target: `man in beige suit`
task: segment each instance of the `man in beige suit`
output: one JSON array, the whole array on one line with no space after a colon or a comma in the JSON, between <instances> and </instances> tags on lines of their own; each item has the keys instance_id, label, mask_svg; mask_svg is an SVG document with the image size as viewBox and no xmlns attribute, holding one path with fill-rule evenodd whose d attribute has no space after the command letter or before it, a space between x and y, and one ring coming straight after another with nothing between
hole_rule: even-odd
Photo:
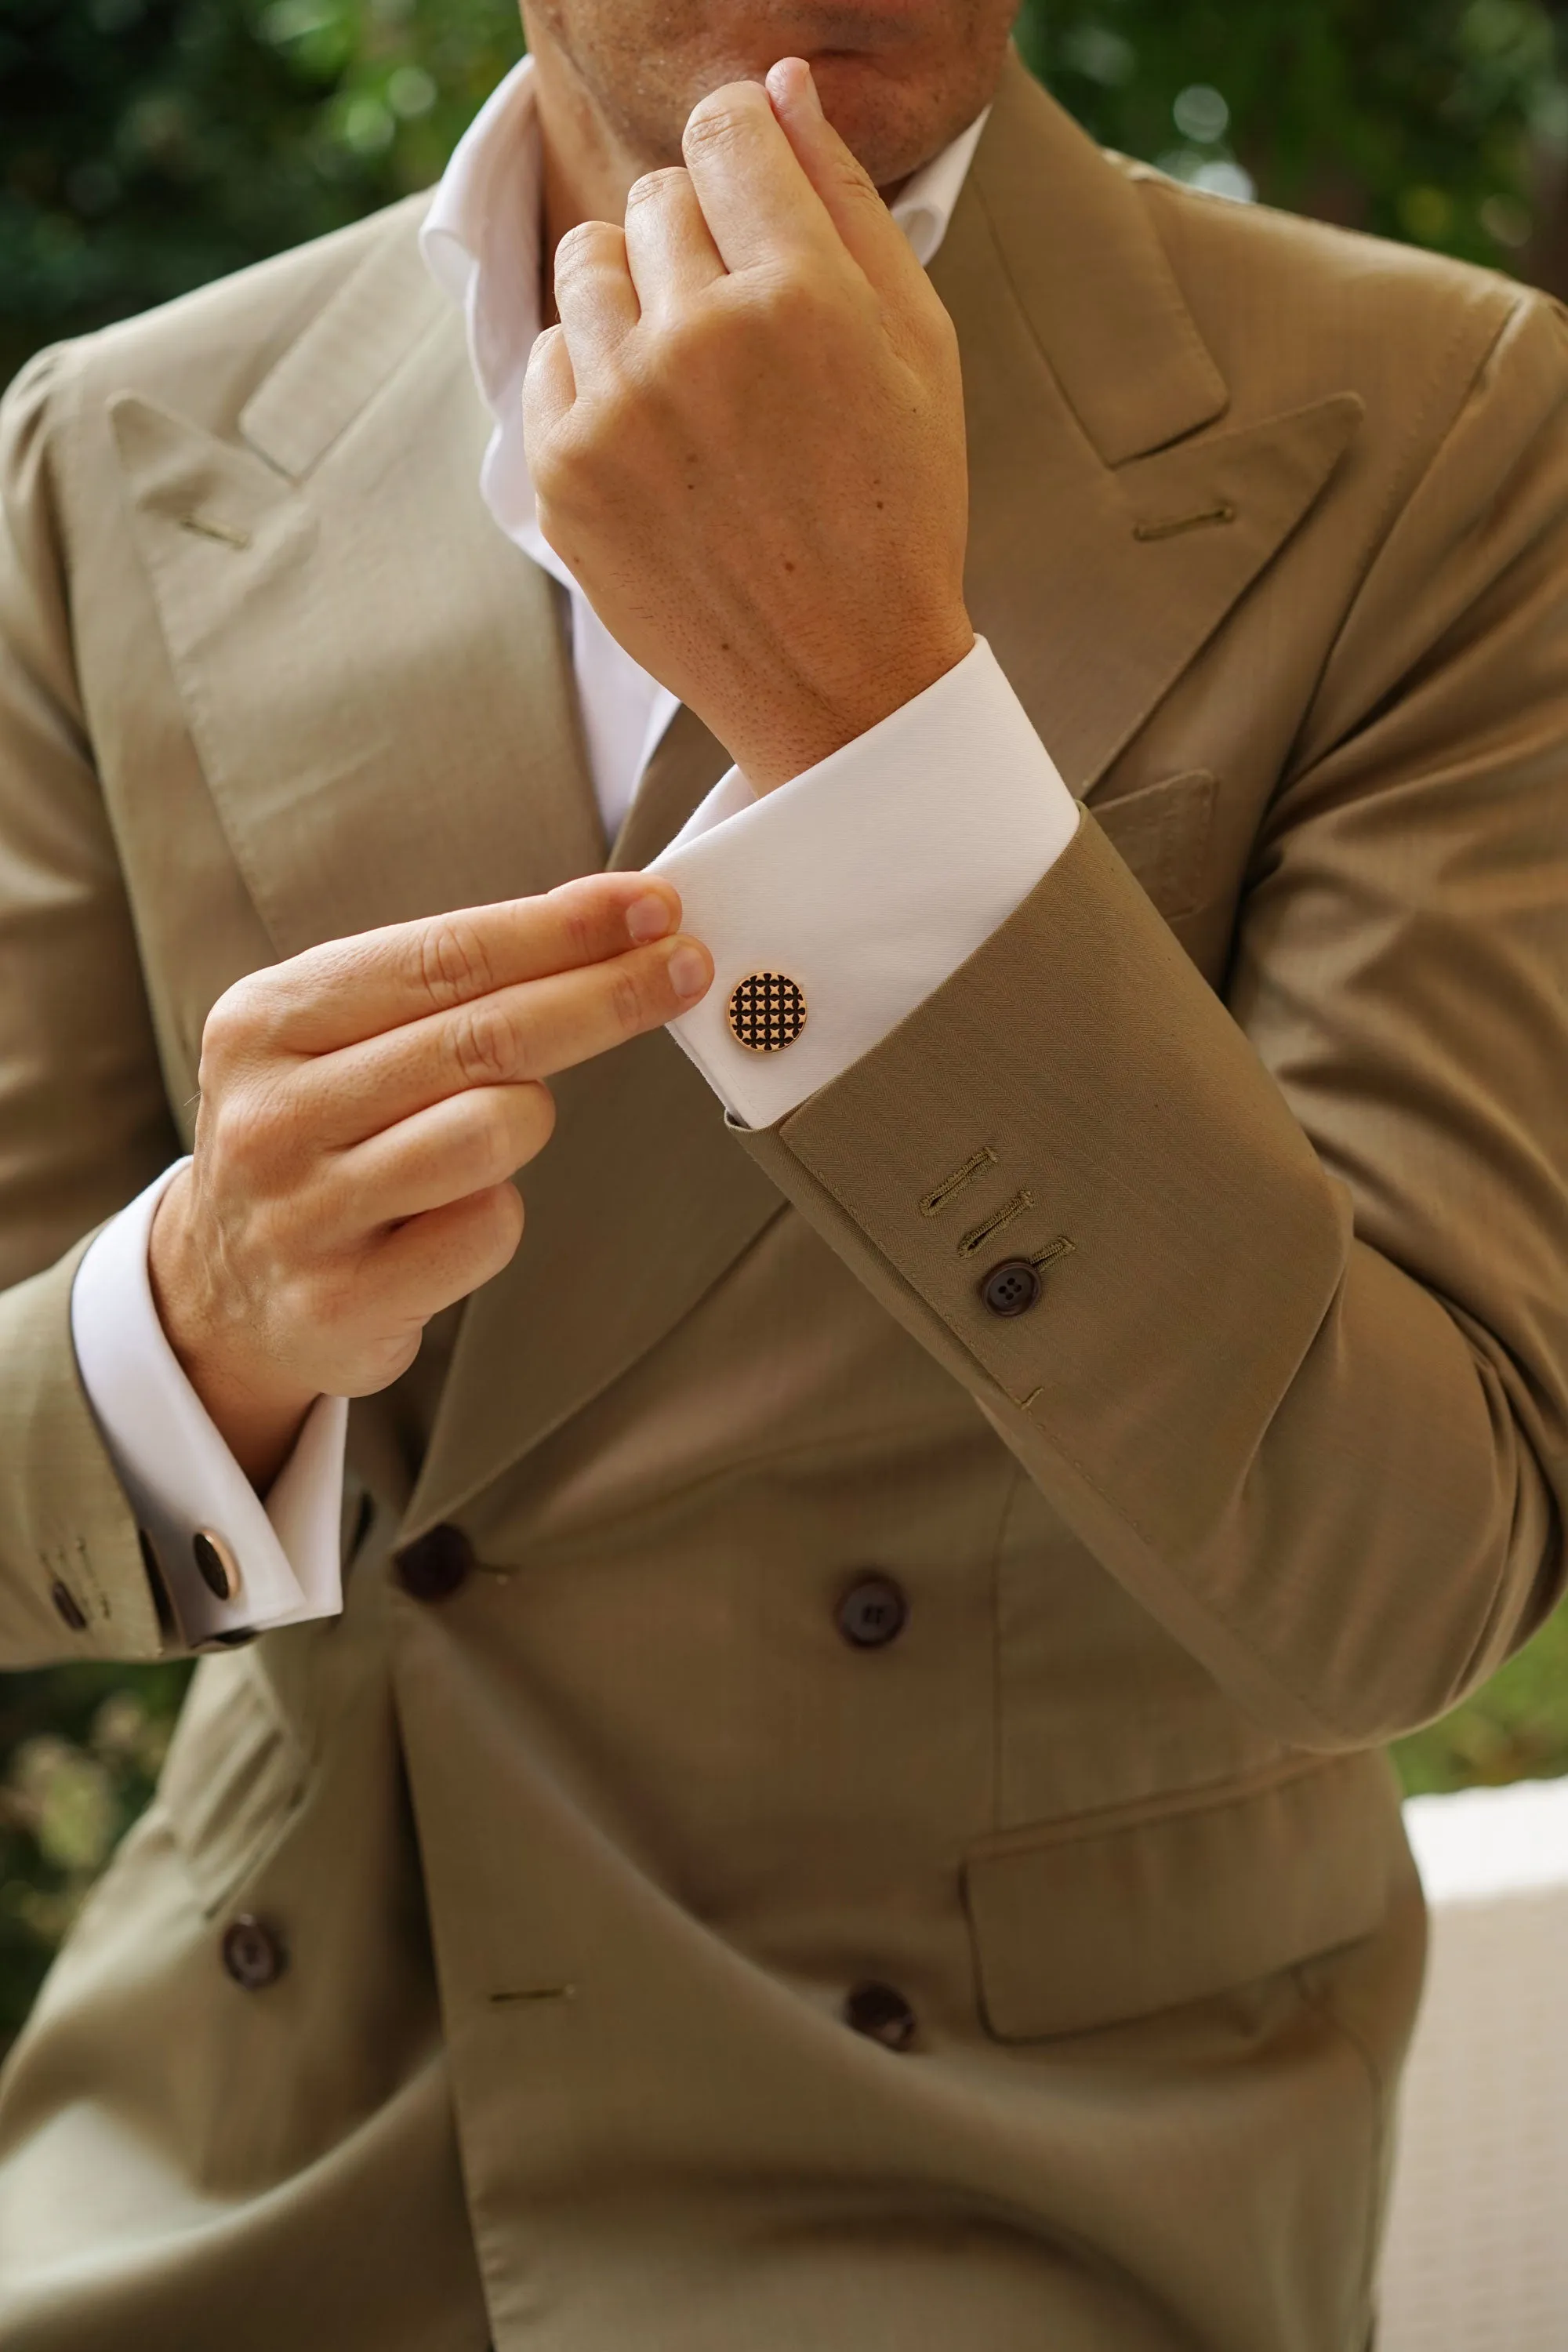
<instances>
[{"instance_id":1,"label":"man in beige suit","mask_svg":"<svg viewBox=\"0 0 1568 2352\"><path fill-rule=\"evenodd\" d=\"M1200 195L1094 150L1005 54L1004 8L540 3L528 75L492 102L437 194L36 363L6 402L0 586L0 1639L7 1664L205 1651L157 1801L87 1906L0 2095L0 2340L16 2352L304 2346L380 2352L1365 2352L1397 2081L1421 1976L1422 1911L1380 1742L1446 1708L1536 1626L1559 1591L1568 1471L1568 338L1550 304L1500 279ZM558 327L535 338L536 260L561 242Z\"/></svg>"}]
</instances>

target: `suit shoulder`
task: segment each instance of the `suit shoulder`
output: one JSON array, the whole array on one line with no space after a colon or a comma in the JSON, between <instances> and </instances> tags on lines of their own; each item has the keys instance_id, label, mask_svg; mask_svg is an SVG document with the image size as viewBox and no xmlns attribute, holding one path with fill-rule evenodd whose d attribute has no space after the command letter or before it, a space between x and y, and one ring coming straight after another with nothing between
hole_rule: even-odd
<instances>
[{"instance_id":1,"label":"suit shoulder","mask_svg":"<svg viewBox=\"0 0 1568 2352\"><path fill-rule=\"evenodd\" d=\"M411 282L419 283L418 229L430 198L422 193L336 231L245 268L136 316L55 348L26 373L26 382L52 382L61 396L96 409L122 391L175 409L218 436L231 436L247 400L278 362L361 269L378 261L405 264Z\"/></svg>"},{"instance_id":2,"label":"suit shoulder","mask_svg":"<svg viewBox=\"0 0 1568 2352\"><path fill-rule=\"evenodd\" d=\"M1139 189L1198 328L1232 385L1253 383L1267 404L1280 406L1340 388L1357 391L1372 416L1412 425L1425 414L1437 432L1459 407L1497 345L1531 319L1560 340L1560 316L1547 299L1497 272L1261 205L1244 204L1183 185L1144 165L1124 164Z\"/></svg>"}]
</instances>

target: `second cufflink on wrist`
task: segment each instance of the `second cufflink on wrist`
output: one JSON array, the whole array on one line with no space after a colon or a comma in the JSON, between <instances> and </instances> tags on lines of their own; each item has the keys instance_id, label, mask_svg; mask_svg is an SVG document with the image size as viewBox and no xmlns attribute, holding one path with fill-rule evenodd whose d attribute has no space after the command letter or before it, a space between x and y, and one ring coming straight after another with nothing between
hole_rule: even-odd
<instances>
[{"instance_id":1,"label":"second cufflink on wrist","mask_svg":"<svg viewBox=\"0 0 1568 2352\"><path fill-rule=\"evenodd\" d=\"M806 1025L807 1013L805 995L799 983L787 974L761 970L746 976L732 989L725 1010L728 1024L738 1044L750 1052L765 1055L780 1051L795 1042Z\"/></svg>"},{"instance_id":2,"label":"second cufflink on wrist","mask_svg":"<svg viewBox=\"0 0 1568 2352\"><path fill-rule=\"evenodd\" d=\"M192 1549L195 1567L207 1589L220 1601L232 1601L237 1598L241 1589L242 1580L237 1561L226 1540L211 1528L196 1530L192 1538Z\"/></svg>"}]
</instances>

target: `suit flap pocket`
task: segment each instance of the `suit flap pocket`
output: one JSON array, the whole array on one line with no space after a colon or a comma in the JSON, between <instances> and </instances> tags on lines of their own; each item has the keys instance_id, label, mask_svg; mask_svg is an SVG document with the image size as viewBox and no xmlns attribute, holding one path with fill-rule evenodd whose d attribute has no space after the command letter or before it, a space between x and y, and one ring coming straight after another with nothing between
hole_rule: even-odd
<instances>
[{"instance_id":1,"label":"suit flap pocket","mask_svg":"<svg viewBox=\"0 0 1568 2352\"><path fill-rule=\"evenodd\" d=\"M1196 909L1206 895L1207 849L1217 786L1215 777L1207 771L1191 771L1163 779L1103 803L1090 803L1092 815L1152 901L1168 919L1177 919Z\"/></svg>"},{"instance_id":2,"label":"suit flap pocket","mask_svg":"<svg viewBox=\"0 0 1568 2352\"><path fill-rule=\"evenodd\" d=\"M215 1911L268 1849L303 1794L305 1756L277 1706L259 1664L249 1652L205 1659L195 1675L159 1784L159 1801L205 1910Z\"/></svg>"},{"instance_id":3,"label":"suit flap pocket","mask_svg":"<svg viewBox=\"0 0 1568 2352\"><path fill-rule=\"evenodd\" d=\"M987 2029L1003 2041L1042 2038L1127 2021L1239 1986L1373 1932L1384 1915L1397 1837L1396 1805L1381 1759L1359 1755L1297 1770L1249 1789L1206 1792L1203 1799L1009 1833L970 1853L963 1876Z\"/></svg>"}]
</instances>

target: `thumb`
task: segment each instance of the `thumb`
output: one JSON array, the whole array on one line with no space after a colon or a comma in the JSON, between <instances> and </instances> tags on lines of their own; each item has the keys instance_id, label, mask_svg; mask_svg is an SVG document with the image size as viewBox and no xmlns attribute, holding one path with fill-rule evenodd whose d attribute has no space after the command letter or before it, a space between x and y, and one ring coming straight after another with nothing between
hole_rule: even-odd
<instances>
[{"instance_id":1,"label":"thumb","mask_svg":"<svg viewBox=\"0 0 1568 2352\"><path fill-rule=\"evenodd\" d=\"M786 58L773 65L764 79L774 114L794 152L850 254L879 291L892 296L924 274L873 182L826 117L809 65L800 58Z\"/></svg>"}]
</instances>

